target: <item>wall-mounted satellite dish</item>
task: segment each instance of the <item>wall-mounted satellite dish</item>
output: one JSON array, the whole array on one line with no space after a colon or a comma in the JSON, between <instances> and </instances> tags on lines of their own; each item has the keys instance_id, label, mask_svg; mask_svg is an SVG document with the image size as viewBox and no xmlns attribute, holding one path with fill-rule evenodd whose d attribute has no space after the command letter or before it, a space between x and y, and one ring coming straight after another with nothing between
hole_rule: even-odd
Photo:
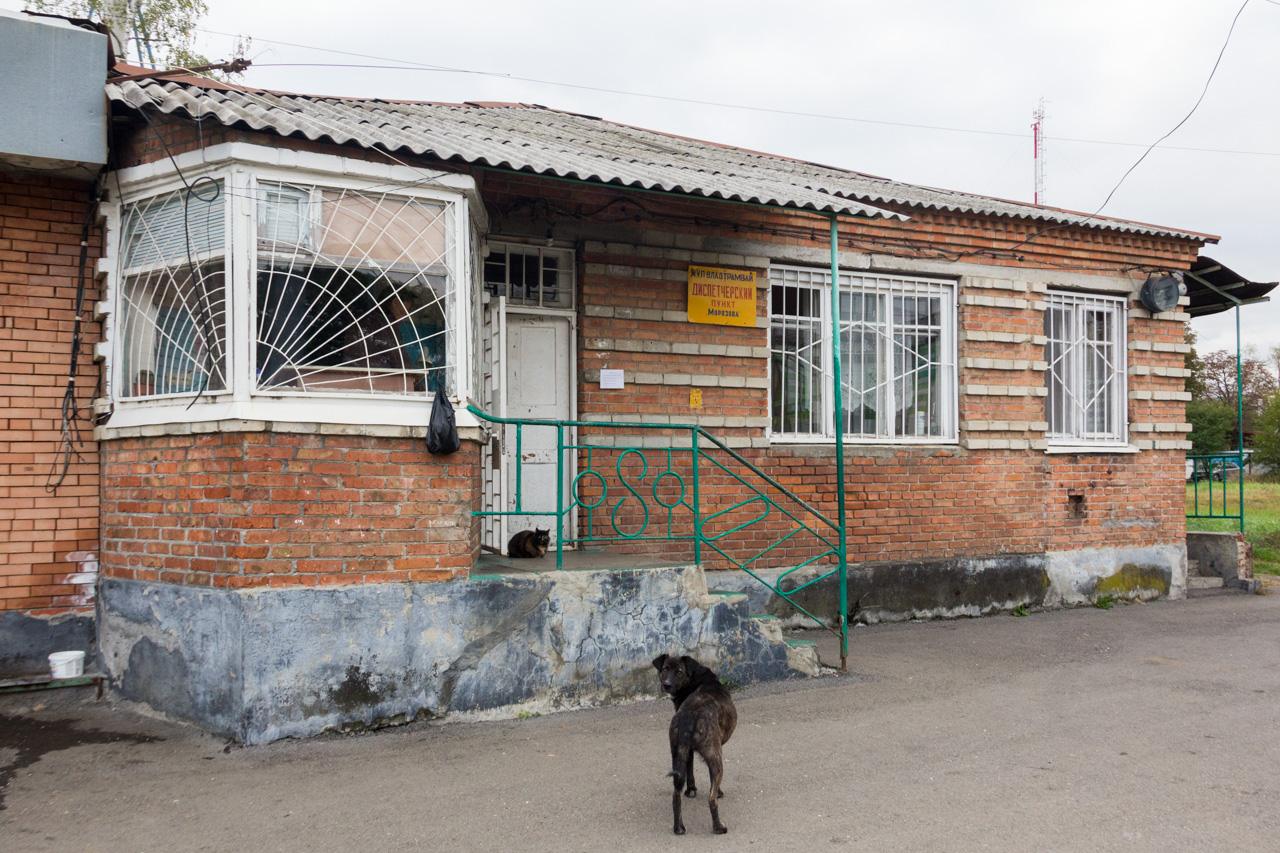
<instances>
[{"instance_id":1,"label":"wall-mounted satellite dish","mask_svg":"<svg viewBox=\"0 0 1280 853\"><path fill-rule=\"evenodd\" d=\"M1186 292L1181 273L1170 274L1152 274L1142 286L1139 293L1139 299L1143 306L1153 313L1160 313L1173 310L1177 305L1180 297Z\"/></svg>"}]
</instances>

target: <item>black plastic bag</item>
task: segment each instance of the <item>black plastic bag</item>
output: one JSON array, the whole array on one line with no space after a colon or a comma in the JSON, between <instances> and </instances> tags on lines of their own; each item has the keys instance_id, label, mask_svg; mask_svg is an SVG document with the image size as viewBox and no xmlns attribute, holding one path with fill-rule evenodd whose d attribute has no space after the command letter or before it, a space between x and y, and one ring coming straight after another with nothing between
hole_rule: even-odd
<instances>
[{"instance_id":1,"label":"black plastic bag","mask_svg":"<svg viewBox=\"0 0 1280 853\"><path fill-rule=\"evenodd\" d=\"M427 449L433 454L447 455L456 452L460 447L460 441L456 427L454 410L445 393L437 392L434 396L434 400L429 420L427 439Z\"/></svg>"}]
</instances>

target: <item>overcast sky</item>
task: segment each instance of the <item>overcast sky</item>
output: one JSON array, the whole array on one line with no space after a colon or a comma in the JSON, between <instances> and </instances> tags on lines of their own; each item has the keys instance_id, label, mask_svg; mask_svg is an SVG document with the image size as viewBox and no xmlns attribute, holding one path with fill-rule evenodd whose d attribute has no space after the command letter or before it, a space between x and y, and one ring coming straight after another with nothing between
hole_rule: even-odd
<instances>
[{"instance_id":1,"label":"overcast sky","mask_svg":"<svg viewBox=\"0 0 1280 853\"><path fill-rule=\"evenodd\" d=\"M205 30L253 37L248 55L258 64L242 78L247 85L310 93L456 102L482 100L532 102L659 130L858 170L910 182L1026 201L1032 200L1031 113L1041 96L1048 102L1047 204L1092 213L1144 148L1073 140L1149 145L1179 122L1198 99L1242 0L896 0L681 2L493 2L210 0ZM1249 0L1202 105L1164 145L1259 154L1156 149L1127 179L1103 213L1221 236L1206 253L1252 280L1280 280L1276 201L1280 196L1280 1ZM1273 303L1245 307L1243 342L1265 349L1280 343L1280 290ZM278 41L507 76L417 70L281 66L276 63L380 63ZM1202 351L1234 347L1234 321L1226 314L1195 321ZM516 77L755 108L737 109L525 81ZM234 39L205 31L198 46L213 59L229 56ZM785 116L766 109L820 114L862 121ZM877 124L873 121L958 128L982 133ZM0 7L21 8L21 0L0 0Z\"/></svg>"}]
</instances>

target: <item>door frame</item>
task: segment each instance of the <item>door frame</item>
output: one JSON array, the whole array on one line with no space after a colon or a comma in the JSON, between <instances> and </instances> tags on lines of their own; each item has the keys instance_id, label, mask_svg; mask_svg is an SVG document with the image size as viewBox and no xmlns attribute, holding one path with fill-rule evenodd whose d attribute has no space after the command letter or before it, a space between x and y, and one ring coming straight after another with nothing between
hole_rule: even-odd
<instances>
[{"instance_id":1,"label":"door frame","mask_svg":"<svg viewBox=\"0 0 1280 853\"><path fill-rule=\"evenodd\" d=\"M502 348L499 363L501 382L502 418L507 416L508 387L507 382L507 320L513 315L550 317L568 320L569 392L569 420L573 421L578 419L578 374L577 323L578 317L576 308L571 309L516 305L504 299L503 311L500 315L501 330L499 336ZM510 506L511 498L508 485L509 461L514 454L514 446L508 449L504 430L501 444L503 457L500 494L504 511ZM569 453L567 470L568 480L565 501L572 501L572 484L577 476L578 453L574 451ZM577 512L568 515L565 533L570 540L578 535ZM510 516L503 515L501 529L502 549L506 547L512 532L508 529ZM565 434L565 445L576 444L577 428L569 427Z\"/></svg>"}]
</instances>

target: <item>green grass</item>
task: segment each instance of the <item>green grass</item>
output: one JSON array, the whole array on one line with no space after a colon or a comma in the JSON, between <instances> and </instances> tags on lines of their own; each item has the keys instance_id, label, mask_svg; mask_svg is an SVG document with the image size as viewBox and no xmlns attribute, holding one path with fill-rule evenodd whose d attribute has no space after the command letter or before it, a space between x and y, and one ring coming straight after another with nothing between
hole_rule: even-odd
<instances>
[{"instance_id":1,"label":"green grass","mask_svg":"<svg viewBox=\"0 0 1280 853\"><path fill-rule=\"evenodd\" d=\"M1280 483L1257 481L1246 477L1244 485L1245 519L1245 537L1254 546L1255 574L1280 575ZM1213 512L1237 514L1239 502L1238 484L1234 482L1213 484ZM1239 529L1237 519L1187 518L1187 529L1195 531L1235 531ZM1199 485L1200 512L1207 513L1208 484L1202 481ZM1188 483L1187 488L1186 509L1189 515L1195 508L1195 489Z\"/></svg>"}]
</instances>

